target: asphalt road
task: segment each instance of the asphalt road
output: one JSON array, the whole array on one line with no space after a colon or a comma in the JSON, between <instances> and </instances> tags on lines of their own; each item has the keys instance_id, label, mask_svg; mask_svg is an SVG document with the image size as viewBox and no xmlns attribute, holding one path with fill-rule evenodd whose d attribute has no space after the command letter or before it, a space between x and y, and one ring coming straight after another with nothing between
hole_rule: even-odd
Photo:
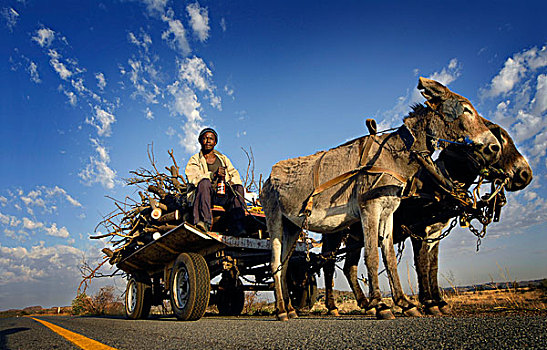
<instances>
[{"instance_id":1,"label":"asphalt road","mask_svg":"<svg viewBox=\"0 0 547 350\"><path fill-rule=\"evenodd\" d=\"M399 318L389 321L380 321L364 316L343 316L336 318L309 316L283 323L275 321L272 317L207 317L195 322L179 322L172 318L163 318L152 320L131 321L120 318L94 317L38 317L41 319L118 349L297 349L370 349L404 348L421 349L489 349L493 348L522 349L545 349L547 345L547 315L515 315L503 316ZM36 321L27 317L0 319L0 349L78 349L73 344Z\"/></svg>"}]
</instances>

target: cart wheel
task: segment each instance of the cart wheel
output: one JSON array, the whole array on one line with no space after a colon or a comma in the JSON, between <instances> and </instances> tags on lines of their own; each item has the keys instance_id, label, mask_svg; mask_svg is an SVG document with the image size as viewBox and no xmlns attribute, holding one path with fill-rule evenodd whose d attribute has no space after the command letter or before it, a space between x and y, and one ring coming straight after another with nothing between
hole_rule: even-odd
<instances>
[{"instance_id":1,"label":"cart wheel","mask_svg":"<svg viewBox=\"0 0 547 350\"><path fill-rule=\"evenodd\" d=\"M303 286L296 286L292 284L289 284L289 294L291 299L291 303L294 308L298 311L305 309L311 309L317 301L318 292L317 283L315 275L312 275L307 278L306 284Z\"/></svg>"},{"instance_id":2,"label":"cart wheel","mask_svg":"<svg viewBox=\"0 0 547 350\"><path fill-rule=\"evenodd\" d=\"M234 286L233 283L223 283L222 280L219 284L222 288L217 291L217 305L220 315L225 316L236 316L240 315L244 308L245 296L241 281L238 278Z\"/></svg>"},{"instance_id":3,"label":"cart wheel","mask_svg":"<svg viewBox=\"0 0 547 350\"><path fill-rule=\"evenodd\" d=\"M125 295L125 309L126 317L130 319L144 319L148 318L152 302L152 294L150 278L144 273L132 274L127 283Z\"/></svg>"},{"instance_id":4,"label":"cart wheel","mask_svg":"<svg viewBox=\"0 0 547 350\"><path fill-rule=\"evenodd\" d=\"M178 320L198 320L203 316L208 305L210 290L210 276L207 264L203 256L193 253L181 253L175 261L171 274L170 283L170 295L171 307Z\"/></svg>"}]
</instances>

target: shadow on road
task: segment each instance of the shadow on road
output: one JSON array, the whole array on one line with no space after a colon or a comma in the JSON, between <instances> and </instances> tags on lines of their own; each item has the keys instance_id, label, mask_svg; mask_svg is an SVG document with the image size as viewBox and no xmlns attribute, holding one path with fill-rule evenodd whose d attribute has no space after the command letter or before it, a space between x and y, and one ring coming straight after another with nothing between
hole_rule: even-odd
<instances>
[{"instance_id":1,"label":"shadow on road","mask_svg":"<svg viewBox=\"0 0 547 350\"><path fill-rule=\"evenodd\" d=\"M0 349L5 349L6 347L6 336L20 332L30 330L30 328L24 327L14 327L16 328L11 328L0 331Z\"/></svg>"}]
</instances>

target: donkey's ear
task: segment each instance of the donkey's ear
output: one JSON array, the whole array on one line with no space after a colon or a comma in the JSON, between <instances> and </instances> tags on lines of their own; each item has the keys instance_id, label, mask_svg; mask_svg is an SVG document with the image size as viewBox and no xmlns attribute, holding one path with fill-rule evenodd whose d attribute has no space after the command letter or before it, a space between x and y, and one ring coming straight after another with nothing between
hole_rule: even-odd
<instances>
[{"instance_id":1,"label":"donkey's ear","mask_svg":"<svg viewBox=\"0 0 547 350\"><path fill-rule=\"evenodd\" d=\"M438 100L436 99L444 100L450 92L448 88L436 81L422 77L420 77L419 80L418 88L423 96L429 101L432 100Z\"/></svg>"}]
</instances>

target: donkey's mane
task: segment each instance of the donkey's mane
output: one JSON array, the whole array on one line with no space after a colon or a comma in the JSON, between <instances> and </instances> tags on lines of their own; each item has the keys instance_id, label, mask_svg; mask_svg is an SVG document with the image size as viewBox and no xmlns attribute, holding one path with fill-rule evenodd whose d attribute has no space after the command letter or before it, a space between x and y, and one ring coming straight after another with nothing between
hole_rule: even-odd
<instances>
[{"instance_id":1,"label":"donkey's mane","mask_svg":"<svg viewBox=\"0 0 547 350\"><path fill-rule=\"evenodd\" d=\"M409 113L404 119L403 117L403 121L409 118L417 117L422 116L427 113L428 109L428 107L420 103L415 103L410 106L412 110Z\"/></svg>"}]
</instances>

